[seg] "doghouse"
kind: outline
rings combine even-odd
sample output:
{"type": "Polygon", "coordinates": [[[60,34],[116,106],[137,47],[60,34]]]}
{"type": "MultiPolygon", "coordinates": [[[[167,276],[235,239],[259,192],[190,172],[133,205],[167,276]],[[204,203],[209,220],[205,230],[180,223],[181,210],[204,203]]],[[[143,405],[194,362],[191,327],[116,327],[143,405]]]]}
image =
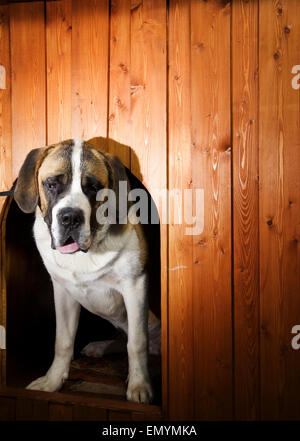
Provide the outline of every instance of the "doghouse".
{"type": "MultiPolygon", "coordinates": [[[[155,202],[160,218],[160,226],[153,233],[161,242],[154,264],[159,262],[160,286],[155,293],[162,323],[161,360],[154,360],[152,368],[157,371],[158,398],[151,406],[128,403],[120,391],[124,382],[119,372],[99,388],[98,393],[72,387],[55,393],[26,391],[24,385],[46,369],[53,354],[55,320],[49,278],[35,249],[31,233],[32,217],[21,213],[10,196],[2,203],[1,222],[0,360],[1,364],[0,419],[100,420],[127,419],[162,420],[253,420],[300,419],[300,254],[300,98],[300,4],[298,0],[154,0],[59,0],[55,1],[1,2],[0,11],[0,166],[1,190],[10,190],[28,150],[71,138],[106,137],[108,151],[119,156],[134,178],[143,183],[155,202]],[[39,363],[35,358],[36,351],[40,351],[39,363]],[[166,207],[168,189],[170,205],[166,207]]],[[[105,336],[112,332],[105,323],[95,323],[91,317],[82,317],[81,343],[95,332],[105,336]]],[[[81,363],[73,366],[73,381],[103,374],[89,365],[84,377],[81,363]]],[[[126,359],[108,361],[108,371],[126,364],[126,359]]]]}

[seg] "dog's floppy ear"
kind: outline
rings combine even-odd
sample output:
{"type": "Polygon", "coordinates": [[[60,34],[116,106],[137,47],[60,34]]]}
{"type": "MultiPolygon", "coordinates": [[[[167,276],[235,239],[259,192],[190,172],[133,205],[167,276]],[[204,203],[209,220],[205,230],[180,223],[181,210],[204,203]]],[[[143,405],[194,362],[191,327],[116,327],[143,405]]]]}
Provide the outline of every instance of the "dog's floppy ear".
{"type": "Polygon", "coordinates": [[[112,168],[112,169],[113,188],[117,195],[118,194],[119,188],[119,182],[121,181],[126,182],[127,186],[127,191],[129,191],[129,183],[125,168],[121,161],[117,156],[113,156],[109,155],[110,157],[110,161],[112,168]]]}
{"type": "Polygon", "coordinates": [[[119,158],[106,153],[105,156],[108,162],[109,166],[109,187],[113,189],[116,195],[117,211],[118,220],[120,221],[124,220],[122,216],[127,216],[128,209],[127,202],[128,194],[130,190],[129,180],[124,166],[119,158]],[[119,189],[119,184],[121,180],[123,186],[121,195],[119,189]],[[122,214],[118,211],[122,206],[125,212],[121,209],[122,214]]]}
{"type": "Polygon", "coordinates": [[[32,149],[27,156],[20,170],[15,189],[14,194],[14,198],[22,211],[26,213],[32,213],[37,206],[39,198],[37,179],[37,172],[43,158],[45,154],[46,148],[32,149]]]}

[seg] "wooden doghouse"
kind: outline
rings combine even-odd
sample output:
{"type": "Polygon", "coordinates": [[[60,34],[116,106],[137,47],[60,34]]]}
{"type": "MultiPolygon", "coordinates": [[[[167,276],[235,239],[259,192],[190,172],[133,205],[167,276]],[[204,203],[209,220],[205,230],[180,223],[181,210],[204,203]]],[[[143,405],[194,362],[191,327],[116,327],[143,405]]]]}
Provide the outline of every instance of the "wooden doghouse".
{"type": "MultiPolygon", "coordinates": [[[[1,366],[0,419],[227,419],[300,419],[300,351],[293,342],[300,322],[300,144],[300,80],[300,2],[296,0],[205,0],[112,0],[59,0],[20,3],[6,1],[0,8],[0,168],[1,190],[10,189],[28,150],[70,138],[88,139],[97,136],[108,137],[107,151],[117,155],[152,195],[160,215],[160,266],[162,341],[161,374],[161,401],[149,406],[129,403],[120,398],[77,392],[40,393],[24,390],[24,380],[49,364],[53,349],[53,318],[49,280],[30,241],[30,218],[20,214],[11,200],[6,199],[1,216],[1,263],[0,322],[2,333],[0,354],[1,366]],[[196,234],[186,234],[191,222],[183,216],[183,223],[163,222],[163,202],[156,194],[163,189],[176,191],[193,190],[193,216],[197,214],[197,189],[204,199],[203,226],[196,234]],[[26,354],[34,354],[29,341],[39,339],[49,348],[39,363],[25,369],[26,354]],[[20,332],[29,339],[28,347],[19,341],[20,332]],[[29,309],[32,315],[28,322],[22,314],[29,309]],[[40,269],[35,273],[28,269],[33,263],[40,269]],[[21,368],[24,379],[17,384],[21,368]],[[130,147],[121,149],[114,141],[130,147]],[[31,297],[33,291],[44,295],[31,297]]],[[[170,213],[180,211],[176,202],[171,202],[170,213]]]]}

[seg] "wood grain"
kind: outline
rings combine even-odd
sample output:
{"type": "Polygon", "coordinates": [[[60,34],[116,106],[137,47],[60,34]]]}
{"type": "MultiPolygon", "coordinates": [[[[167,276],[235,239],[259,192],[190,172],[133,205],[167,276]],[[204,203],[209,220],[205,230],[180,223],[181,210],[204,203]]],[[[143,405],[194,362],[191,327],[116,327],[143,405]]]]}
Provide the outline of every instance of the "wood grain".
{"type": "Polygon", "coordinates": [[[35,391],[10,387],[0,386],[0,397],[7,398],[23,398],[33,400],[39,402],[50,401],[57,404],[66,404],[76,406],[92,407],[102,409],[109,409],[118,412],[120,411],[126,413],[140,412],[146,414],[150,414],[159,418],[161,414],[161,409],[159,406],[142,404],[102,397],[101,397],[96,394],[74,394],[59,392],[54,392],[52,393],[39,391],[35,391]]]}
{"type": "Polygon", "coordinates": [[[258,218],[258,4],[256,0],[246,3],[241,0],[232,3],[232,116],[233,162],[233,207],[234,281],[234,334],[235,410],[235,417],[242,420],[257,419],[259,415],[259,279],[258,218]]]}
{"type": "Polygon", "coordinates": [[[73,414],[72,419],[74,421],[106,421],[107,419],[107,411],[106,409],[96,408],[85,406],[73,406],[73,411],[72,409],[73,414]]]}
{"type": "MultiPolygon", "coordinates": [[[[193,237],[186,235],[187,224],[176,225],[173,218],[169,226],[169,261],[168,265],[169,291],[172,295],[169,304],[169,415],[172,420],[193,418],[194,412],[194,372],[190,367],[194,365],[193,354],[193,347],[194,343],[193,334],[193,280],[192,276],[193,266],[193,237]],[[177,396],[180,396],[181,405],[178,407],[177,396]]],[[[190,82],[191,78],[190,65],[190,2],[183,0],[171,0],[169,7],[169,32],[168,36],[169,46],[169,117],[168,121],[169,147],[169,191],[191,188],[192,182],[191,110],[191,93],[190,82]]],[[[170,212],[173,213],[176,209],[176,203],[170,202],[170,212]]]]}
{"type": "Polygon", "coordinates": [[[300,362],[299,353],[292,349],[291,342],[292,337],[291,330],[295,324],[299,324],[300,298],[299,294],[300,280],[299,250],[300,188],[299,174],[300,154],[300,112],[299,91],[294,90],[291,83],[292,79],[291,70],[293,66],[299,64],[300,54],[300,29],[299,25],[300,3],[295,0],[283,1],[261,2],[259,19],[260,77],[259,102],[259,122],[260,206],[260,254],[261,338],[261,403],[262,419],[300,419],[300,362]]]}
{"type": "Polygon", "coordinates": [[[68,405],[53,403],[49,403],[49,421],[72,421],[72,407],[68,405]]]}
{"type": "Polygon", "coordinates": [[[191,0],[191,89],[193,163],[192,172],[193,188],[204,189],[204,233],[194,237],[193,294],[194,362],[193,366],[194,372],[195,419],[232,419],[232,346],[231,281],[231,155],[230,120],[230,3],[217,0],[202,2],[191,0]]]}
{"type": "Polygon", "coordinates": [[[132,8],[131,13],[131,112],[132,128],[131,145],[136,156],[131,157],[131,170],[144,184],[148,188],[165,188],[166,180],[166,9],[164,0],[153,1],[146,0],[132,8]]]}
{"type": "Polygon", "coordinates": [[[110,40],[109,93],[109,110],[108,133],[109,138],[124,144],[123,150],[114,148],[115,144],[110,142],[109,149],[110,153],[118,156],[126,167],[130,168],[130,146],[125,147],[130,142],[131,136],[130,105],[130,31],[130,0],[116,0],[111,3],[110,20],[110,40]]]}
{"type": "Polygon", "coordinates": [[[48,402],[37,401],[25,398],[16,398],[16,421],[48,421],[48,402]]]}
{"type": "Polygon", "coordinates": [[[63,0],[59,2],[46,2],[46,19],[47,71],[47,144],[52,144],[72,137],[72,66],[71,62],[72,44],[72,23],[71,0],[63,0]]]}
{"type": "MultiPolygon", "coordinates": [[[[154,2],[150,0],[145,0],[141,2],[131,2],[131,133],[130,144],[132,148],[131,155],[131,171],[137,178],[141,180],[149,191],[155,202],[160,216],[162,215],[162,207],[154,190],[167,189],[167,157],[166,122],[167,112],[166,105],[167,95],[166,20],[166,4],[164,0],[158,0],[154,2]]],[[[161,224],[160,234],[161,238],[161,308],[162,330],[162,394],[163,406],[166,410],[168,375],[167,368],[168,346],[168,318],[167,269],[167,225],[161,224]]]]}
{"type": "Polygon", "coordinates": [[[98,136],[107,136],[108,81],[108,40],[109,18],[108,0],[87,0],[83,2],[80,0],[73,0],[72,3],[72,137],[76,138],[89,139],[98,136]]]}
{"type": "MultiPolygon", "coordinates": [[[[12,184],[12,164],[11,139],[12,135],[11,124],[11,77],[10,54],[9,29],[9,10],[7,6],[0,6],[0,65],[4,67],[6,72],[6,82],[5,89],[0,89],[0,191],[9,190],[12,184]]],[[[0,197],[0,211],[4,202],[4,198],[0,197]]]]}
{"type": "Polygon", "coordinates": [[[12,92],[12,146],[13,168],[13,178],[16,177],[27,153],[34,148],[44,146],[46,142],[46,103],[45,99],[46,95],[45,76],[45,37],[44,6],[44,2],[35,2],[29,4],[19,3],[10,5],[10,34],[11,44],[12,92]]]}
{"type": "Polygon", "coordinates": [[[112,410],[108,412],[108,420],[111,421],[131,421],[131,413],[127,412],[115,411],[112,411],[112,410]]]}
{"type": "Polygon", "coordinates": [[[15,412],[15,400],[12,398],[8,398],[0,397],[0,421],[14,421],[16,416],[15,412]]]}
{"type": "MultiPolygon", "coordinates": [[[[9,31],[9,10],[7,6],[0,6],[0,64],[6,69],[6,88],[0,90],[0,191],[7,190],[12,186],[12,174],[11,129],[11,91],[10,68],[10,54],[9,31]]],[[[4,273],[0,277],[1,282],[0,303],[0,324],[6,328],[6,303],[4,283],[4,273]]],[[[0,229],[1,233],[1,237],[0,264],[0,268],[4,269],[4,247],[4,222],[1,221],[0,229]]],[[[2,384],[5,380],[5,349],[0,350],[0,381],[2,384]]],[[[0,213],[5,203],[5,197],[0,197],[0,213]]]]}

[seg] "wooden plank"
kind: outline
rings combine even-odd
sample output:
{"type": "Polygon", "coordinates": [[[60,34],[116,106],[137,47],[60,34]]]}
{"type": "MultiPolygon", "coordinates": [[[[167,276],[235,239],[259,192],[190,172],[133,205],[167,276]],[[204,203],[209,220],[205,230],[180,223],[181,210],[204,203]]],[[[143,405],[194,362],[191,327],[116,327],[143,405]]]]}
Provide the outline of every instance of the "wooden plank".
{"type": "Polygon", "coordinates": [[[48,402],[44,401],[39,401],[33,400],[32,405],[32,420],[35,421],[47,421],[49,416],[49,411],[48,402]]]}
{"type": "Polygon", "coordinates": [[[106,409],[90,407],[86,406],[73,406],[73,421],[106,421],[107,419],[107,411],[106,409]]]}
{"type": "Polygon", "coordinates": [[[20,3],[10,5],[10,27],[11,49],[12,87],[12,141],[13,163],[13,178],[16,177],[26,155],[31,149],[45,145],[46,140],[45,83],[45,36],[44,13],[44,2],[36,2],[28,4],[20,3]]]}
{"type": "MultiPolygon", "coordinates": [[[[150,0],[145,0],[141,2],[133,1],[131,5],[131,132],[130,144],[132,148],[131,153],[131,170],[134,175],[141,180],[149,191],[157,206],[160,217],[162,216],[162,206],[155,190],[167,189],[167,166],[166,113],[167,94],[166,85],[167,80],[166,37],[166,0],[158,0],[154,2],[150,0]]],[[[161,224],[160,234],[161,238],[161,314],[162,332],[161,336],[162,348],[162,392],[163,408],[166,409],[167,403],[168,368],[167,364],[168,354],[168,321],[167,266],[167,225],[161,224]]]]}
{"type": "Polygon", "coordinates": [[[52,403],[76,405],[93,407],[118,411],[130,412],[139,412],[161,416],[161,407],[154,405],[139,404],[123,400],[104,398],[86,393],[83,395],[71,394],[60,392],[55,392],[51,393],[47,392],[35,391],[19,388],[15,388],[0,386],[0,397],[11,398],[25,398],[37,401],[51,401],[52,403]]]}
{"type": "MultiPolygon", "coordinates": [[[[9,33],[9,10],[7,6],[0,6],[0,68],[5,70],[5,82],[0,87],[0,191],[9,190],[12,184],[12,167],[11,144],[11,83],[10,76],[11,78],[9,33]]],[[[0,201],[0,211],[5,199],[1,196],[0,201]]]]}
{"type": "Polygon", "coordinates": [[[17,398],[16,401],[16,421],[32,421],[33,405],[33,401],[25,398],[17,398]]]}
{"type": "Polygon", "coordinates": [[[72,419],[72,406],[67,404],[66,404],[49,403],[49,421],[71,421],[72,419]]]}
{"type": "Polygon", "coordinates": [[[72,3],[72,136],[75,138],[81,138],[86,140],[98,136],[107,136],[108,83],[108,75],[109,13],[108,0],[87,0],[83,2],[80,0],[73,0],[72,3]]]}
{"type": "Polygon", "coordinates": [[[258,4],[256,0],[249,2],[239,0],[232,3],[232,91],[233,107],[232,111],[233,161],[233,218],[234,270],[234,353],[235,364],[234,368],[235,376],[235,417],[242,420],[257,419],[259,415],[259,262],[258,239],[258,4]]]}
{"type": "Polygon", "coordinates": [[[17,397],[16,402],[16,421],[44,421],[48,420],[48,402],[38,401],[22,397],[17,397]]]}
{"type": "Polygon", "coordinates": [[[47,144],[55,143],[72,137],[72,88],[71,59],[72,25],[71,0],[63,0],[59,2],[46,2],[46,18],[47,72],[47,144]]]}
{"type": "Polygon", "coordinates": [[[0,421],[15,421],[15,405],[16,401],[15,398],[6,398],[0,397],[0,421]]]}
{"type": "Polygon", "coordinates": [[[131,170],[137,177],[141,177],[144,184],[148,189],[155,188],[165,188],[166,180],[166,8],[164,0],[159,0],[154,4],[150,0],[146,0],[132,7],[131,14],[131,111],[132,129],[131,146],[135,153],[131,159],[131,170]]]}
{"type": "MultiPolygon", "coordinates": [[[[193,267],[193,237],[186,234],[187,224],[175,224],[173,218],[169,226],[169,292],[171,293],[169,301],[169,419],[174,420],[181,419],[186,420],[193,418],[194,410],[193,333],[193,279],[192,275],[193,267]],[[180,397],[180,406],[178,406],[178,397],[180,397]]],[[[168,105],[169,113],[169,125],[168,129],[169,143],[169,190],[180,189],[191,189],[192,181],[191,111],[190,102],[191,98],[190,79],[190,2],[183,0],[171,0],[169,7],[169,101],[168,105]]],[[[173,213],[175,208],[172,202],[169,209],[173,213]]]]}
{"type": "MultiPolygon", "coordinates": [[[[0,89],[0,191],[9,189],[12,184],[12,170],[11,139],[11,91],[10,68],[9,30],[9,10],[7,6],[1,6],[0,11],[0,63],[6,71],[6,80],[5,89],[0,89]]],[[[4,273],[1,278],[0,307],[0,325],[6,327],[6,299],[4,273]]],[[[5,362],[6,360],[4,348],[0,352],[0,382],[2,385],[5,381],[5,362]]],[[[4,232],[3,219],[1,222],[1,234],[0,267],[4,268],[4,247],[3,249],[4,232]]],[[[0,197],[0,211],[3,211],[6,198],[0,197]]]]}
{"type": "Polygon", "coordinates": [[[231,264],[231,154],[230,101],[230,3],[217,0],[202,2],[191,0],[191,87],[193,163],[192,178],[194,188],[204,189],[204,233],[193,237],[194,243],[193,293],[194,353],[194,362],[193,366],[195,378],[194,394],[195,398],[195,419],[232,419],[232,341],[231,264]]]}
{"type": "Polygon", "coordinates": [[[156,416],[158,415],[146,414],[137,412],[133,412],[131,415],[131,420],[134,421],[161,421],[162,419],[163,418],[156,416]]]}
{"type": "Polygon", "coordinates": [[[130,107],[130,4],[130,0],[117,0],[111,3],[110,20],[110,46],[109,87],[109,109],[108,132],[109,138],[124,144],[124,147],[115,149],[116,144],[110,142],[109,149],[110,153],[118,156],[126,167],[130,168],[130,146],[126,146],[130,140],[131,136],[130,107]]]}
{"type": "Polygon", "coordinates": [[[261,347],[261,419],[300,419],[300,363],[299,352],[293,350],[291,343],[293,326],[299,323],[300,299],[300,278],[299,251],[300,231],[299,227],[300,209],[300,186],[299,175],[300,153],[300,109],[299,92],[292,87],[292,67],[299,64],[300,54],[300,29],[299,25],[300,3],[296,0],[275,2],[261,2],[259,16],[259,62],[260,68],[259,119],[260,209],[260,235],[261,347]]]}
{"type": "Polygon", "coordinates": [[[16,420],[19,421],[32,421],[33,411],[33,401],[29,399],[20,398],[16,398],[16,420]]]}
{"type": "Polygon", "coordinates": [[[116,411],[110,410],[108,413],[108,420],[111,421],[131,421],[131,414],[130,412],[126,412],[116,411]]]}

